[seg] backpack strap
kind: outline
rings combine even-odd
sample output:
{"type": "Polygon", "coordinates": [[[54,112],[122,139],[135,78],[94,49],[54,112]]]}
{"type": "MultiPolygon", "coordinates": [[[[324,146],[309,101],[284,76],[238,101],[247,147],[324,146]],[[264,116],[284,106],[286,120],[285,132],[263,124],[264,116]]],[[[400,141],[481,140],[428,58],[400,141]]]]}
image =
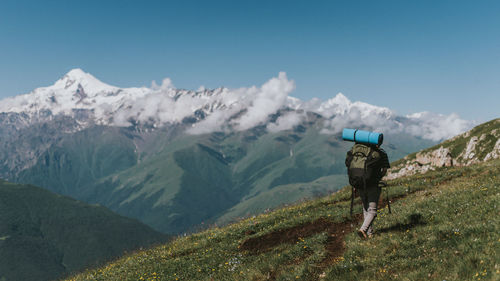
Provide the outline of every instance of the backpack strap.
{"type": "Polygon", "coordinates": [[[366,163],[370,163],[371,160],[373,160],[373,155],[372,155],[374,151],[374,150],[370,145],[369,148],[370,149],[368,155],[366,155],[367,159],[365,163],[366,165],[366,163]]]}
{"type": "Polygon", "coordinates": [[[371,146],[369,146],[369,150],[368,155],[362,155],[366,157],[365,164],[364,170],[365,168],[365,175],[363,177],[363,188],[367,189],[366,188],[366,180],[367,182],[366,173],[368,163],[370,163],[373,158],[372,156],[373,150],[371,146]]]}

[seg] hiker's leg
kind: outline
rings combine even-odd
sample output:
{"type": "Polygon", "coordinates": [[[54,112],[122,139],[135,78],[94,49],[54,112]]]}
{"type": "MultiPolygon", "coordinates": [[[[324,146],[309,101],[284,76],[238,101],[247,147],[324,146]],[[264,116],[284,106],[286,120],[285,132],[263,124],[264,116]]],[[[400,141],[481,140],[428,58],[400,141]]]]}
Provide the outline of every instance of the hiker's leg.
{"type": "Polygon", "coordinates": [[[365,188],[359,188],[358,190],[360,198],[362,204],[363,214],[363,218],[366,218],[367,214],[368,206],[368,199],[369,199],[365,188]]]}
{"type": "MultiPolygon", "coordinates": [[[[363,215],[364,222],[367,221],[369,218],[368,219],[369,213],[368,214],[369,204],[369,199],[368,195],[367,188],[363,188],[361,189],[360,190],[360,198],[362,203],[363,215]]],[[[364,224],[363,222],[363,225],[359,228],[365,232],[368,231],[366,230],[368,229],[364,228],[364,224]]]]}
{"type": "Polygon", "coordinates": [[[369,236],[373,235],[373,222],[372,225],[370,225],[366,233],[367,233],[368,237],[369,236]]]}
{"type": "Polygon", "coordinates": [[[368,210],[369,204],[369,198],[368,194],[367,189],[363,188],[360,188],[359,191],[359,193],[363,208],[363,215],[368,210]]]}
{"type": "Polygon", "coordinates": [[[363,209],[363,225],[359,228],[362,229],[367,235],[369,232],[370,228],[366,229],[363,226],[365,221],[369,220],[368,216],[369,216],[368,210],[364,208],[363,209]]]}
{"type": "MultiPolygon", "coordinates": [[[[372,235],[373,233],[373,219],[371,224],[370,224],[365,232],[368,235],[372,235]]],[[[369,212],[367,210],[363,210],[363,216],[365,222],[365,220],[369,220],[371,219],[367,216],[369,216],[369,212]]]]}
{"type": "Polygon", "coordinates": [[[368,234],[374,233],[373,232],[372,224],[377,214],[377,207],[380,194],[380,190],[381,189],[376,186],[372,186],[372,187],[367,188],[366,196],[367,196],[368,205],[366,209],[366,216],[364,212],[364,220],[363,224],[360,229],[364,231],[368,234]]]}
{"type": "MultiPolygon", "coordinates": [[[[366,220],[368,215],[368,197],[366,188],[360,188],[359,190],[358,188],[360,198],[361,200],[363,212],[363,216],[364,220],[366,220]]],[[[358,229],[358,234],[361,238],[365,238],[367,237],[366,232],[366,230],[362,228],[361,227],[359,231],[358,229]]]]}
{"type": "Polygon", "coordinates": [[[367,211],[366,212],[366,217],[365,215],[363,224],[360,229],[366,232],[367,233],[369,233],[369,229],[371,226],[377,214],[377,207],[376,202],[369,202],[369,206],[367,211]]]}

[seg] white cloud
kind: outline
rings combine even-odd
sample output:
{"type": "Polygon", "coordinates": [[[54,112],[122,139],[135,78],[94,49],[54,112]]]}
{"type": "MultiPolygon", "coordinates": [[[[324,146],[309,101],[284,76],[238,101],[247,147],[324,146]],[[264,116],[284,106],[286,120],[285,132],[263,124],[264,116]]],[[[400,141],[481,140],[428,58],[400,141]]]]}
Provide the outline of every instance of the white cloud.
{"type": "Polygon", "coordinates": [[[326,122],[322,133],[329,134],[333,134],[341,132],[345,128],[355,128],[372,130],[377,132],[386,133],[404,133],[419,137],[436,141],[447,139],[464,132],[473,126],[474,122],[461,119],[457,114],[444,115],[427,112],[416,113],[403,117],[396,118],[396,114],[388,108],[375,106],[361,102],[352,102],[339,93],[336,97],[321,104],[315,111],[312,107],[310,110],[331,118],[326,122]]]}
{"type": "Polygon", "coordinates": [[[157,84],[156,81],[153,80],[152,82],[151,89],[156,90],[162,90],[171,89],[175,89],[175,87],[173,84],[171,79],[167,77],[162,80],[162,84],[160,85],[157,84]]]}
{"type": "Polygon", "coordinates": [[[457,114],[453,113],[449,115],[445,115],[427,112],[421,112],[409,115],[406,117],[412,122],[407,126],[405,126],[404,131],[410,134],[435,141],[446,139],[464,132],[472,127],[476,122],[461,119],[457,114]]]}
{"type": "Polygon", "coordinates": [[[258,90],[252,89],[252,93],[254,97],[249,106],[246,113],[238,120],[236,128],[239,130],[246,130],[251,128],[266,121],[269,115],[276,112],[285,105],[286,99],[289,93],[295,89],[295,83],[287,79],[286,73],[280,72],[277,78],[273,78],[267,82],[258,90]]]}
{"type": "MultiPolygon", "coordinates": [[[[142,123],[152,122],[161,124],[182,122],[184,118],[192,116],[196,110],[203,109],[207,114],[206,118],[194,124],[187,132],[191,134],[201,134],[210,133],[215,131],[246,130],[262,124],[271,132],[288,130],[301,123],[305,118],[304,112],[308,111],[317,113],[326,118],[323,125],[322,133],[329,134],[339,133],[345,128],[355,128],[371,130],[384,133],[404,133],[436,141],[446,139],[461,133],[472,127],[473,123],[459,118],[458,114],[444,115],[426,112],[417,113],[403,117],[397,117],[393,111],[385,107],[380,107],[357,101],[352,103],[347,97],[340,93],[333,98],[324,102],[315,98],[309,101],[304,102],[288,96],[295,88],[295,82],[288,79],[285,73],[281,72],[278,76],[271,79],[259,87],[253,86],[248,88],[230,89],[225,88],[213,90],[211,94],[206,94],[207,89],[201,87],[197,92],[187,91],[181,93],[173,87],[172,80],[165,78],[161,86],[157,86],[149,93],[139,98],[126,100],[120,108],[114,112],[114,125],[121,126],[126,126],[130,125],[129,119],[133,119],[142,123]],[[269,116],[286,107],[296,109],[285,113],[273,123],[267,123],[269,116]]],[[[98,110],[109,111],[110,106],[101,106],[98,110]]]]}
{"type": "Polygon", "coordinates": [[[389,109],[384,107],[380,107],[361,102],[352,102],[346,97],[340,93],[333,98],[321,104],[315,109],[309,109],[330,119],[325,122],[325,127],[322,133],[332,134],[341,132],[345,128],[356,128],[369,129],[380,132],[397,129],[399,125],[394,119],[395,114],[389,109]]]}
{"type": "Polygon", "coordinates": [[[463,120],[457,114],[445,115],[426,112],[417,113],[406,116],[398,116],[390,109],[357,101],[353,102],[341,93],[324,102],[316,98],[304,101],[288,96],[295,88],[294,81],[288,79],[286,73],[282,72],[262,85],[235,89],[220,88],[211,90],[201,86],[197,91],[177,90],[169,77],[164,79],[160,86],[153,80],[151,87],[131,88],[122,89],[104,84],[89,74],[81,75],[80,71],[72,71],[80,76],[66,75],[52,86],[39,88],[28,94],[4,99],[0,104],[0,112],[25,112],[34,116],[41,110],[51,110],[53,114],[72,114],[74,108],[92,110],[98,124],[121,126],[130,126],[132,121],[142,123],[153,123],[157,125],[182,122],[186,117],[192,117],[197,110],[204,110],[204,119],[195,123],[187,132],[193,134],[209,133],[214,131],[247,130],[259,125],[265,125],[270,132],[290,129],[304,121],[308,115],[304,112],[314,112],[324,117],[322,132],[328,134],[339,133],[345,127],[365,129],[381,132],[391,132],[405,133],[436,141],[449,138],[471,128],[474,122],[463,120]],[[274,122],[268,123],[269,116],[281,110],[285,113],[274,122]],[[81,82],[86,94],[82,97],[75,94],[80,86],[75,81],[81,82]],[[287,108],[293,111],[282,110],[287,108]]]}
{"type": "Polygon", "coordinates": [[[278,118],[275,123],[269,123],[267,126],[268,131],[272,132],[276,132],[285,130],[289,130],[298,125],[303,121],[305,116],[304,114],[300,114],[296,112],[288,112],[278,118]]]}
{"type": "Polygon", "coordinates": [[[286,73],[280,72],[278,76],[269,80],[259,88],[255,86],[247,88],[241,88],[233,90],[225,89],[220,95],[220,102],[226,106],[225,110],[220,110],[213,112],[204,120],[198,123],[192,128],[188,130],[188,133],[197,134],[233,129],[241,131],[249,129],[261,124],[265,124],[269,115],[275,113],[280,109],[284,107],[289,93],[295,89],[295,83],[287,78],[286,73]]]}

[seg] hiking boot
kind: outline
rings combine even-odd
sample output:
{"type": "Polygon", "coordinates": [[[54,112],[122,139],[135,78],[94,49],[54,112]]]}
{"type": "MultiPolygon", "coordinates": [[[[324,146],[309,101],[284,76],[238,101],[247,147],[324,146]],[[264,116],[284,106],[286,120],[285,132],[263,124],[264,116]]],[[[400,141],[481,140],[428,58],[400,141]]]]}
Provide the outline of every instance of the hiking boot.
{"type": "Polygon", "coordinates": [[[366,239],[367,237],[367,235],[365,231],[361,229],[360,228],[357,232],[358,236],[363,239],[366,239]]]}

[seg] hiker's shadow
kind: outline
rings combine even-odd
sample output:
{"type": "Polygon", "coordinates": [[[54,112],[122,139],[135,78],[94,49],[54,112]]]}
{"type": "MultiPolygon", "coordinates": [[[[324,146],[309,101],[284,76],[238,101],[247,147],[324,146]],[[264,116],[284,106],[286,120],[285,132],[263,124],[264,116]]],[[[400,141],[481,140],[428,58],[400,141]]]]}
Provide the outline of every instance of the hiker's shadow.
{"type": "Polygon", "coordinates": [[[411,214],[408,218],[409,222],[405,223],[398,223],[389,227],[383,228],[378,231],[378,232],[382,233],[398,231],[405,231],[414,227],[418,225],[425,225],[427,224],[424,220],[422,215],[418,213],[414,214],[411,214]]]}

